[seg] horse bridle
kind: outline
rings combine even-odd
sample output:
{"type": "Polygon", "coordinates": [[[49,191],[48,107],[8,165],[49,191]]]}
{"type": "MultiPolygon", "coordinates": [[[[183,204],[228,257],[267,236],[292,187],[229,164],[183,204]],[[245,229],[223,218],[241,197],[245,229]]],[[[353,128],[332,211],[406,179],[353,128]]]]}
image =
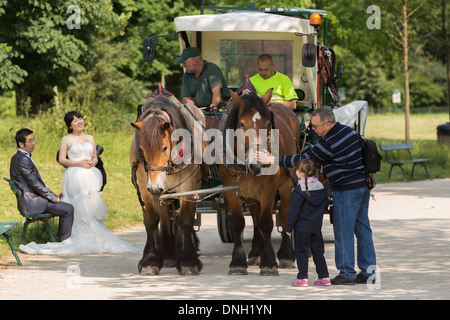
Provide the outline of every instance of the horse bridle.
{"type": "MultiPolygon", "coordinates": [[[[139,135],[136,131],[136,140],[135,138],[137,150],[139,162],[143,165],[148,176],[148,171],[157,171],[166,172],[169,174],[173,174],[177,168],[177,165],[174,163],[175,159],[169,158],[167,166],[150,166],[146,161],[142,150],[139,145],[139,135]]],[[[153,117],[158,117],[164,120],[172,125],[171,120],[162,115],[153,114],[153,117]]],[[[183,155],[185,146],[183,141],[183,146],[179,153],[177,157],[181,157],[183,155]]],[[[173,144],[170,138],[170,155],[172,155],[173,144]]],[[[152,115],[150,113],[146,118],[152,115]]]]}
{"type": "Polygon", "coordinates": [[[267,137],[266,145],[263,143],[259,141],[254,141],[245,146],[245,151],[247,154],[248,149],[252,148],[250,147],[258,146],[263,147],[267,146],[267,149],[270,153],[271,149],[271,131],[273,127],[272,122],[270,121],[268,126],[267,129],[268,134],[267,137]]]}
{"type": "MultiPolygon", "coordinates": [[[[234,164],[226,165],[227,169],[230,170],[237,172],[243,172],[248,173],[248,167],[249,163],[247,155],[248,150],[252,147],[257,146],[261,146],[259,147],[263,148],[267,147],[267,151],[271,153],[271,130],[273,129],[273,125],[272,118],[268,125],[267,130],[268,133],[267,138],[266,144],[263,143],[259,141],[254,141],[250,142],[247,144],[243,143],[244,145],[245,159],[245,163],[243,164],[234,164]],[[242,169],[237,169],[240,167],[242,169]],[[242,168],[244,167],[245,169],[242,168]]],[[[233,152],[232,152],[235,162],[239,161],[233,150],[233,152]]]]}

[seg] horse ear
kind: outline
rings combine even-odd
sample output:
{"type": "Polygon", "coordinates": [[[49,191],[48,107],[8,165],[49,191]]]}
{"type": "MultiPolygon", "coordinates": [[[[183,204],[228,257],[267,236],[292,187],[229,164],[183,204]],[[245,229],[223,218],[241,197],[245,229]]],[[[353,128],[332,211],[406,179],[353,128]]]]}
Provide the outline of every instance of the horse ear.
{"type": "Polygon", "coordinates": [[[242,98],[233,91],[230,88],[229,90],[230,94],[237,107],[240,108],[244,101],[242,98]]]}
{"type": "Polygon", "coordinates": [[[263,98],[264,103],[267,105],[270,101],[272,96],[273,90],[273,88],[269,89],[266,93],[263,98]]]}
{"type": "Polygon", "coordinates": [[[130,123],[130,125],[136,129],[140,130],[142,127],[143,122],[136,122],[134,123],[130,123]]]}
{"type": "Polygon", "coordinates": [[[171,126],[169,122],[165,122],[161,125],[161,129],[164,131],[169,129],[170,127],[171,126]]]}

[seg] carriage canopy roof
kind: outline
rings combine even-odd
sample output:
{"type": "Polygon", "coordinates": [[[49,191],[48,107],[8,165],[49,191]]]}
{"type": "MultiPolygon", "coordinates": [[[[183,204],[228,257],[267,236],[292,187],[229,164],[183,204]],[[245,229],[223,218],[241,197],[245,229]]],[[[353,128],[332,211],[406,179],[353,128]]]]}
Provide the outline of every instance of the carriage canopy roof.
{"type": "Polygon", "coordinates": [[[207,31],[212,32],[216,31],[237,32],[275,32],[307,34],[311,33],[308,20],[274,14],[255,12],[229,12],[231,13],[185,16],[174,18],[175,26],[177,31],[187,31],[200,32],[207,31]]]}

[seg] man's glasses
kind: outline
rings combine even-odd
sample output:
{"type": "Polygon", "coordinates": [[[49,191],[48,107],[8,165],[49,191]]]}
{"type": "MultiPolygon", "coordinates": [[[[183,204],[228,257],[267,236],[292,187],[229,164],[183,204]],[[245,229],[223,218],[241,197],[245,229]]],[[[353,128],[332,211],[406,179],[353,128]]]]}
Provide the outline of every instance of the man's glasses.
{"type": "Polygon", "coordinates": [[[312,128],[315,129],[316,129],[330,122],[328,121],[324,123],[319,125],[313,125],[312,123],[312,128]]]}

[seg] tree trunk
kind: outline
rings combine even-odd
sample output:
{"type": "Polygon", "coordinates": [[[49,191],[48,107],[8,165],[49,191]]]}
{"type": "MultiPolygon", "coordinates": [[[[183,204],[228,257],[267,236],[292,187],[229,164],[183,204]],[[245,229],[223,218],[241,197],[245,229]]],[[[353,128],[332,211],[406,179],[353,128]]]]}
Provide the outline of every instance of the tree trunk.
{"type": "Polygon", "coordinates": [[[15,91],[16,101],[16,116],[27,116],[29,115],[30,103],[26,90],[22,87],[20,86],[16,86],[14,90],[15,91]]]}
{"type": "Polygon", "coordinates": [[[446,24],[446,4],[447,0],[442,0],[442,32],[444,40],[445,51],[446,55],[447,75],[447,98],[446,96],[449,115],[449,122],[450,120],[450,46],[449,42],[447,29],[446,24]]]}
{"type": "Polygon", "coordinates": [[[409,124],[410,112],[410,101],[409,82],[408,59],[408,27],[407,4],[408,0],[403,0],[403,33],[402,37],[403,45],[403,62],[404,80],[405,102],[405,142],[410,142],[410,128],[409,124]]]}
{"type": "Polygon", "coordinates": [[[58,112],[60,108],[59,99],[59,94],[58,87],[56,86],[53,87],[54,96],[55,110],[58,112]]]}

